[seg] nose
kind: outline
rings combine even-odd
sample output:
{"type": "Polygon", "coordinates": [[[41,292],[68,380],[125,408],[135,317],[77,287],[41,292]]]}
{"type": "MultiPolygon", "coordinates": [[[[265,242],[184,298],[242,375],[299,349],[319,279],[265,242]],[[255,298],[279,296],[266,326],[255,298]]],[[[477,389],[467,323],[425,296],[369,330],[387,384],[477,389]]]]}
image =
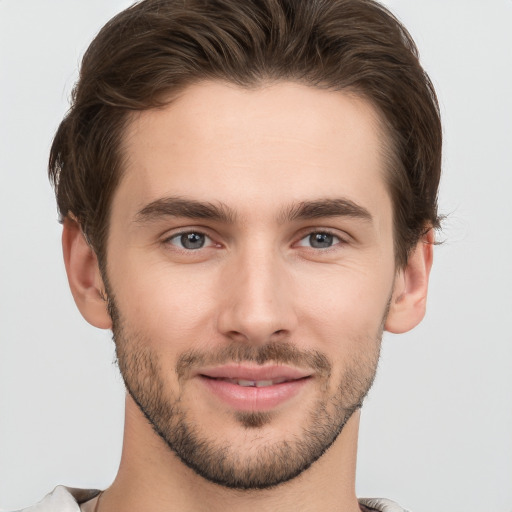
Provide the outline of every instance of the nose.
{"type": "Polygon", "coordinates": [[[288,338],[298,324],[294,304],[293,281],[287,271],[285,262],[276,254],[263,248],[259,251],[248,251],[235,257],[227,269],[223,277],[221,309],[218,318],[218,329],[225,336],[234,341],[247,342],[254,344],[263,344],[288,338]]]}

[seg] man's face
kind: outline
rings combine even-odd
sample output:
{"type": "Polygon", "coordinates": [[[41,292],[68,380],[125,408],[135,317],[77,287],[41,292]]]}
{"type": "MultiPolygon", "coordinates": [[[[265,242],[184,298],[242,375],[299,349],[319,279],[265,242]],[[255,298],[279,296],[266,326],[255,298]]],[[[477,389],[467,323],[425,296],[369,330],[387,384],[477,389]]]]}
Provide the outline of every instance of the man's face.
{"type": "Polygon", "coordinates": [[[384,182],[383,138],[374,110],[362,100],[346,94],[286,83],[250,90],[213,82],[191,86],[166,108],[134,114],[124,140],[126,170],[113,200],[107,255],[107,275],[119,364],[129,392],[155,429],[181,460],[207,479],[231,487],[250,488],[271,486],[292,478],[311,465],[332,444],[369,389],[375,373],[383,327],[395,277],[392,232],[392,207],[384,182]]]}

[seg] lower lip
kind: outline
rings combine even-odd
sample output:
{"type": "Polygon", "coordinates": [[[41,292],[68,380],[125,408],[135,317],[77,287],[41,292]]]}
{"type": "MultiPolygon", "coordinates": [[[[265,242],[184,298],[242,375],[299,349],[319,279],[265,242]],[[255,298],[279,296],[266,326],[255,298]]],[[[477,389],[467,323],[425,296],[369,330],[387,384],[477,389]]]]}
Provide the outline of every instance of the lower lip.
{"type": "Polygon", "coordinates": [[[267,411],[276,407],[284,403],[297,395],[311,378],[306,378],[290,381],[263,387],[247,386],[242,386],[227,381],[200,376],[200,379],[205,385],[214,395],[233,408],[240,411],[267,411]]]}

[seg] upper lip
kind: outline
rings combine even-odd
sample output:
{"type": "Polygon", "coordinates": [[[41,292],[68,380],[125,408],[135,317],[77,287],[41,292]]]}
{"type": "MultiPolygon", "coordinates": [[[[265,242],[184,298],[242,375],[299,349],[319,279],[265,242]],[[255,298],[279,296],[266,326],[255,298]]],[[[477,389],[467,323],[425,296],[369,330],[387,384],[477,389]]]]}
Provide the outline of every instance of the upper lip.
{"type": "Polygon", "coordinates": [[[243,364],[229,364],[221,366],[209,367],[204,368],[197,372],[198,375],[218,379],[235,379],[251,381],[287,380],[296,380],[311,376],[311,372],[299,368],[279,365],[260,366],[243,364]]]}

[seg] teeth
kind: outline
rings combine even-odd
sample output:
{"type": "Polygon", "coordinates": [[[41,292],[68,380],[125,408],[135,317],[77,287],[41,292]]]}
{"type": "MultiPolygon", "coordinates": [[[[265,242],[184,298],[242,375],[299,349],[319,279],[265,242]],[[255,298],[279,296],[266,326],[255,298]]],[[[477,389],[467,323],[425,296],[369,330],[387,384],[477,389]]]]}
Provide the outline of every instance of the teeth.
{"type": "Polygon", "coordinates": [[[274,384],[275,383],[271,380],[267,380],[265,381],[257,381],[256,383],[256,387],[261,387],[270,386],[274,384]]]}
{"type": "Polygon", "coordinates": [[[258,381],[239,379],[222,379],[231,383],[236,384],[243,387],[265,387],[270,386],[281,383],[287,380],[283,378],[272,380],[264,380],[258,381]]]}
{"type": "Polygon", "coordinates": [[[243,380],[234,380],[234,383],[244,387],[252,387],[256,386],[257,383],[255,381],[243,380]]]}

